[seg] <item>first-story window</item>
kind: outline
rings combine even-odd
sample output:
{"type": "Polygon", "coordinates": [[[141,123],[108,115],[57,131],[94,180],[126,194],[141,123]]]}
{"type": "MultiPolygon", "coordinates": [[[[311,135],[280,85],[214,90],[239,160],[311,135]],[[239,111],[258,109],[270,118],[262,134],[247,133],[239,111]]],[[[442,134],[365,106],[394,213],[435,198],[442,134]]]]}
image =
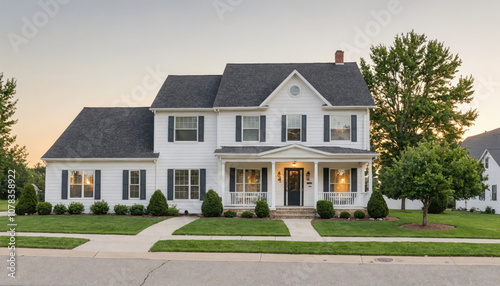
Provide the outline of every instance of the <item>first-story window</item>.
{"type": "Polygon", "coordinates": [[[197,141],[198,127],[198,119],[196,116],[188,117],[181,117],[177,116],[175,119],[175,141],[197,141]]]}
{"type": "Polygon", "coordinates": [[[492,185],[492,201],[497,201],[497,185],[492,185]]]}
{"type": "Polygon", "coordinates": [[[330,120],[331,120],[330,124],[331,128],[331,140],[350,140],[351,128],[351,117],[348,115],[333,115],[330,120]]]}
{"type": "Polygon", "coordinates": [[[94,198],[94,171],[70,171],[71,176],[70,177],[70,198],[94,198]]]}
{"type": "Polygon", "coordinates": [[[140,172],[138,169],[137,171],[133,170],[135,171],[130,171],[129,180],[129,198],[139,198],[140,188],[140,172]]]}
{"type": "Polygon", "coordinates": [[[236,180],[236,192],[260,192],[261,188],[261,169],[237,169],[236,180]]]}
{"type": "Polygon", "coordinates": [[[287,118],[287,141],[300,141],[301,139],[301,120],[302,116],[300,115],[288,115],[287,118]]]}
{"type": "Polygon", "coordinates": [[[259,125],[260,123],[259,116],[243,116],[243,124],[242,128],[243,134],[243,141],[259,141],[259,125]]]}
{"type": "Polygon", "coordinates": [[[350,169],[330,169],[330,191],[333,192],[350,192],[350,169]]]}
{"type": "Polygon", "coordinates": [[[479,200],[480,200],[484,201],[486,196],[485,195],[486,191],[483,191],[481,195],[479,196],[479,200]]]}
{"type": "Polygon", "coordinates": [[[175,199],[199,199],[199,170],[175,170],[175,179],[174,183],[175,195],[175,199]]]}

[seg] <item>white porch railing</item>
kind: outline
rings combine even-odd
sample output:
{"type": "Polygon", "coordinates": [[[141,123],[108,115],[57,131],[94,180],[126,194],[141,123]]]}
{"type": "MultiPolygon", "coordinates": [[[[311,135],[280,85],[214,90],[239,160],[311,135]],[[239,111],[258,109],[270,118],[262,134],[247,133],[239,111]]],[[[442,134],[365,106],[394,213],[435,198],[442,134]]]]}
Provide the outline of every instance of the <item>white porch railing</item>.
{"type": "Polygon", "coordinates": [[[361,206],[365,207],[367,203],[368,196],[369,192],[321,192],[317,195],[319,200],[327,200],[332,202],[334,206],[361,206]]]}
{"type": "Polygon", "coordinates": [[[271,207],[271,202],[270,200],[271,196],[266,192],[226,192],[225,195],[226,200],[225,201],[225,206],[231,206],[244,207],[249,206],[253,208],[258,200],[266,200],[271,207]]]}

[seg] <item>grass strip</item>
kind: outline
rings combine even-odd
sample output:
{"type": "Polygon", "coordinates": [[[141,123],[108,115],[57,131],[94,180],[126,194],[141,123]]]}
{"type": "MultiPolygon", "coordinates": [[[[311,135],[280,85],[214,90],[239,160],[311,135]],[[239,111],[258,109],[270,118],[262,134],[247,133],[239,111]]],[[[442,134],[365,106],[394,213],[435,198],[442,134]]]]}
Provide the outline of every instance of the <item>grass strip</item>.
{"type": "MultiPolygon", "coordinates": [[[[15,236],[15,248],[37,248],[60,249],[72,249],[90,240],[87,239],[77,238],[70,238],[48,237],[37,237],[15,236]]],[[[0,236],[0,247],[8,247],[10,240],[10,236],[0,236]]]]}
{"type": "Polygon", "coordinates": [[[173,235],[209,235],[232,236],[289,236],[290,234],[288,229],[282,221],[245,219],[213,219],[203,218],[192,222],[175,231],[173,235]]]}

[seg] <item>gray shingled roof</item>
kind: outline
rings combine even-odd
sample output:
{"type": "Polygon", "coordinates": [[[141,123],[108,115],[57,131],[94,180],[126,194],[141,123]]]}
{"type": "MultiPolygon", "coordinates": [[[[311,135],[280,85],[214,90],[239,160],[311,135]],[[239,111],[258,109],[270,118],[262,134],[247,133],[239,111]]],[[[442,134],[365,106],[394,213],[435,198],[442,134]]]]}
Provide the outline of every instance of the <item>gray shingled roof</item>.
{"type": "Polygon", "coordinates": [[[137,108],[84,108],[43,157],[43,159],[70,158],[158,158],[159,154],[153,152],[153,143],[154,115],[147,106],[137,108]]]}
{"type": "Polygon", "coordinates": [[[159,92],[151,106],[151,108],[212,108],[214,100],[216,96],[222,76],[218,75],[202,75],[174,76],[171,75],[167,77],[159,92]]]}
{"type": "MultiPolygon", "coordinates": [[[[214,151],[215,154],[258,154],[264,152],[281,148],[285,147],[287,146],[221,146],[221,148],[214,151]]],[[[333,146],[321,146],[317,147],[305,146],[316,150],[333,154],[367,154],[378,155],[378,153],[367,150],[348,148],[339,147],[333,146]]]]}
{"type": "Polygon", "coordinates": [[[356,63],[346,63],[343,65],[337,65],[333,63],[291,63],[287,64],[228,64],[225,69],[219,89],[214,103],[214,107],[259,106],[295,69],[327,100],[334,106],[374,106],[374,102],[368,88],[356,63]]]}
{"type": "Polygon", "coordinates": [[[465,139],[462,144],[462,147],[470,147],[470,154],[478,160],[487,148],[491,155],[495,160],[496,162],[500,164],[500,128],[496,129],[473,136],[471,136],[465,139]]]}

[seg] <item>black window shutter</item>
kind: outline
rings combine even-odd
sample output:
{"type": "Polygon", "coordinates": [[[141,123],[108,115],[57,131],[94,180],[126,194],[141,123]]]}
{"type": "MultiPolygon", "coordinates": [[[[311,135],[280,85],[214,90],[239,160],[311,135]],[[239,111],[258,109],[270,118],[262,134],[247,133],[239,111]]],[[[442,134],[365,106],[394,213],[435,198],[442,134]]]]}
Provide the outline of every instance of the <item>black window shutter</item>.
{"type": "Polygon", "coordinates": [[[287,133],[286,130],[288,129],[286,127],[287,119],[286,115],[282,115],[282,140],[280,141],[285,142],[286,142],[287,136],[286,137],[287,133]]]}
{"type": "Polygon", "coordinates": [[[302,115],[302,121],[301,136],[301,140],[302,142],[306,142],[307,138],[307,115],[302,115]]]}
{"type": "Polygon", "coordinates": [[[262,188],[261,192],[267,192],[268,190],[268,173],[267,168],[262,168],[261,172],[262,172],[261,176],[262,180],[262,188]]]}
{"type": "Polygon", "coordinates": [[[174,116],[169,116],[168,119],[168,142],[174,142],[174,116]]]}
{"type": "Polygon", "coordinates": [[[140,200],[145,200],[146,198],[146,170],[140,170],[140,200]]]}
{"type": "Polygon", "coordinates": [[[173,200],[174,198],[174,170],[172,169],[168,169],[167,174],[167,200],[173,200]]]}
{"type": "Polygon", "coordinates": [[[235,192],[236,186],[236,180],[235,176],[236,170],[235,168],[230,168],[230,192],[235,192]]]}
{"type": "Polygon", "coordinates": [[[323,190],[324,192],[328,192],[330,191],[329,188],[330,183],[329,182],[329,168],[324,168],[323,171],[323,179],[324,183],[323,190]]]}
{"type": "Polygon", "coordinates": [[[101,170],[95,170],[95,182],[94,195],[94,199],[96,200],[100,200],[101,198],[101,170]]]}
{"type": "Polygon", "coordinates": [[[242,140],[242,116],[238,115],[236,117],[236,124],[235,137],[236,142],[241,142],[242,140]]]}
{"type": "Polygon", "coordinates": [[[330,142],[330,116],[328,115],[324,115],[324,142],[330,142]]]}
{"type": "Polygon", "coordinates": [[[265,115],[261,115],[260,118],[260,142],[266,142],[266,117],[265,115]]]}
{"type": "Polygon", "coordinates": [[[122,198],[124,200],[128,200],[129,182],[129,171],[127,170],[123,170],[123,181],[122,198]]]}
{"type": "Polygon", "coordinates": [[[206,193],[206,169],[200,169],[200,199],[202,202],[206,193]]]}
{"type": "Polygon", "coordinates": [[[198,116],[198,142],[204,142],[204,116],[198,116]]]}
{"type": "Polygon", "coordinates": [[[351,168],[351,192],[357,192],[357,168],[351,168]]]}
{"type": "Polygon", "coordinates": [[[68,199],[68,183],[69,185],[68,176],[68,170],[62,170],[62,176],[61,193],[61,199],[68,199]]]}
{"type": "Polygon", "coordinates": [[[353,142],[357,142],[357,115],[351,115],[351,141],[353,142]]]}

